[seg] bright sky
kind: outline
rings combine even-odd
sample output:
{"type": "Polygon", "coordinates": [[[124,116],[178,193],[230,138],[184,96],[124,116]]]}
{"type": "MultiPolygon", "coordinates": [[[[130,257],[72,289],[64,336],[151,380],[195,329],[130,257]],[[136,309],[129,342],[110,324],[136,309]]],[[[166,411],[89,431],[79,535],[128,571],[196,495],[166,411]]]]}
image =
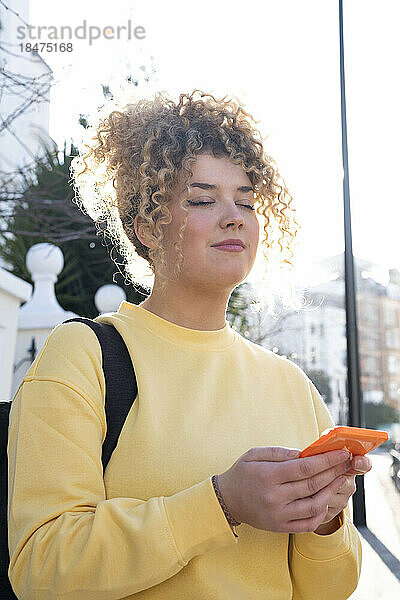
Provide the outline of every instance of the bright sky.
{"type": "MultiPolygon", "coordinates": [[[[51,95],[50,134],[62,149],[63,139],[78,141],[83,130],[78,123],[79,113],[90,113],[104,102],[101,84],[108,84],[114,92],[127,73],[144,78],[139,65],[145,65],[148,74],[154,69],[152,88],[165,90],[174,95],[197,88],[220,95],[235,94],[260,123],[261,134],[268,137],[266,150],[276,161],[294,199],[297,212],[296,218],[302,225],[296,250],[305,262],[344,252],[339,60],[339,0],[266,0],[228,3],[204,0],[194,9],[176,0],[143,2],[115,0],[111,3],[101,3],[95,0],[70,0],[65,4],[46,0],[31,0],[31,25],[82,25],[99,27],[125,25],[130,18],[133,27],[145,27],[145,39],[117,40],[74,40],[72,53],[42,53],[43,57],[53,70],[56,83],[51,95]]],[[[400,81],[398,76],[400,52],[400,3],[396,0],[344,0],[344,31],[351,212],[352,216],[353,250],[356,257],[372,261],[384,268],[400,268],[400,193],[396,175],[399,171],[400,107],[400,81]]],[[[383,272],[380,281],[387,282],[383,272]]]]}

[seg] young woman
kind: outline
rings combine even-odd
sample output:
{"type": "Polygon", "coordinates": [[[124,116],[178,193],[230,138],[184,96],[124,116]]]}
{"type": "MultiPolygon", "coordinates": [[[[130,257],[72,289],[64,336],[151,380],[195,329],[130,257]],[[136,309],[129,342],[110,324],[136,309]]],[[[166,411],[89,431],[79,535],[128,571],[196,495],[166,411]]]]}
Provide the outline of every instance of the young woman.
{"type": "Polygon", "coordinates": [[[155,279],[149,297],[138,306],[124,301],[116,312],[101,315],[94,320],[113,324],[125,340],[136,371],[138,393],[103,478],[101,452],[106,430],[101,349],[93,331],[81,322],[57,325],[16,392],[10,416],[9,441],[9,517],[10,579],[17,595],[28,600],[115,600],[124,598],[168,600],[299,600],[308,599],[341,600],[349,597],[357,585],[361,570],[362,546],[348,504],[355,489],[355,475],[371,469],[369,457],[355,459],[337,451],[301,459],[298,452],[335,423],[314,384],[296,364],[244,338],[224,318],[231,291],[250,274],[259,247],[260,217],[265,219],[263,243],[268,239],[270,217],[277,219],[283,239],[295,230],[288,214],[287,190],[276,182],[278,175],[265,151],[249,114],[236,102],[193,92],[176,103],[159,93],[152,100],[133,101],[101,118],[84,152],[74,162],[74,178],[83,208],[97,221],[102,217],[125,257],[132,284],[143,279],[139,274],[145,262],[155,279]]]}

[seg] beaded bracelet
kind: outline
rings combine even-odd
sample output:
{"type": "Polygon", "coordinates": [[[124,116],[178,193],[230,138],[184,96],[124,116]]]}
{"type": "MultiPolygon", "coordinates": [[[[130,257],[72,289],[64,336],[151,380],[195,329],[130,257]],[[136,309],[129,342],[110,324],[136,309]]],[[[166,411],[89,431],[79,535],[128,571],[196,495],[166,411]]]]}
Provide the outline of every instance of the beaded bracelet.
{"type": "MultiPolygon", "coordinates": [[[[212,478],[213,487],[219,502],[226,518],[231,528],[237,526],[241,524],[241,522],[236,521],[229,512],[229,511],[225,504],[218,486],[217,475],[213,475],[212,478]]],[[[238,536],[233,529],[234,536],[238,538],[238,536]]]]}

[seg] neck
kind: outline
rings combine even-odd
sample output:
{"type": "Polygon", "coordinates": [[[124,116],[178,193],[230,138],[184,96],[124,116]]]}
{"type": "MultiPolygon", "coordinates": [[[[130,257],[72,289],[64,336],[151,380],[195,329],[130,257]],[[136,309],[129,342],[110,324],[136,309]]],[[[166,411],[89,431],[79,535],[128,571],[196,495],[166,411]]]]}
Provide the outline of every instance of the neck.
{"type": "Polygon", "coordinates": [[[158,286],[155,281],[151,295],[139,306],[165,319],[178,325],[188,328],[198,330],[216,330],[221,329],[225,326],[226,308],[229,298],[231,292],[222,291],[206,294],[197,289],[188,289],[172,284],[168,282],[164,291],[161,293],[158,286]]]}

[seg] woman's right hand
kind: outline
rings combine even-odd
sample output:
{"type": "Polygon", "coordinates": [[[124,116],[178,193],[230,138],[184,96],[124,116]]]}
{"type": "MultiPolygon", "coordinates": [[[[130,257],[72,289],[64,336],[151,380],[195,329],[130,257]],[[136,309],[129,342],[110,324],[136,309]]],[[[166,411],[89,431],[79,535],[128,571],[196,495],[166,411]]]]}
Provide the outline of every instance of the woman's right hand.
{"type": "Polygon", "coordinates": [[[340,478],[349,468],[351,455],[343,456],[341,451],[336,450],[313,456],[302,458],[298,457],[300,450],[277,446],[261,447],[253,447],[245,453],[225,472],[218,476],[218,485],[225,503],[230,513],[236,520],[258,529],[286,533],[302,533],[314,531],[325,520],[330,500],[338,491],[346,480],[340,478]]]}

